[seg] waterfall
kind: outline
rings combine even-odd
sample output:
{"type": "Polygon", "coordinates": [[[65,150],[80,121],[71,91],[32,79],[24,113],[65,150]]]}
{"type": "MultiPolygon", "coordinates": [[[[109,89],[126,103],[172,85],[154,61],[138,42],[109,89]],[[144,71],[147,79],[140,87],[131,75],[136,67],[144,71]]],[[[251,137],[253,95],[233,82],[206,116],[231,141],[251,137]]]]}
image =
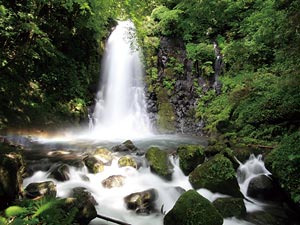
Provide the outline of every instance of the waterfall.
{"type": "Polygon", "coordinates": [[[151,124],[146,109],[146,103],[143,79],[144,74],[143,65],[141,61],[141,56],[135,36],[135,28],[132,22],[128,21],[120,21],[117,26],[110,36],[107,42],[102,64],[101,83],[97,96],[94,112],[90,117],[90,125],[91,135],[95,136],[99,139],[126,139],[144,137],[151,135],[151,124]]]}

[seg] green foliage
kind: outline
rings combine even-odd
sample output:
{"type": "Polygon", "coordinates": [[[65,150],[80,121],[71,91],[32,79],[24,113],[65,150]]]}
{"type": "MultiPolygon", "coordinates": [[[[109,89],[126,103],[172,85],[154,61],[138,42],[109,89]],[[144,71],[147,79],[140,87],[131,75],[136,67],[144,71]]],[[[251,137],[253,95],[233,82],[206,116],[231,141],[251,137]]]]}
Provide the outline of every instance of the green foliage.
{"type": "Polygon", "coordinates": [[[39,224],[43,225],[66,224],[74,224],[74,220],[76,212],[75,208],[68,212],[63,210],[64,204],[64,200],[57,199],[51,198],[43,198],[38,200],[24,200],[17,205],[12,206],[8,207],[5,211],[5,217],[0,217],[0,224],[7,224],[10,220],[10,224],[19,225],[27,224],[30,225],[34,225],[39,224]]]}
{"type": "Polygon", "coordinates": [[[300,176],[299,172],[300,168],[300,153],[299,149],[300,141],[300,136],[299,131],[288,136],[284,137],[280,143],[280,145],[269,154],[266,159],[266,163],[271,169],[274,174],[279,180],[283,188],[289,192],[292,199],[295,203],[300,204],[300,189],[299,191],[300,183],[300,176]]]}

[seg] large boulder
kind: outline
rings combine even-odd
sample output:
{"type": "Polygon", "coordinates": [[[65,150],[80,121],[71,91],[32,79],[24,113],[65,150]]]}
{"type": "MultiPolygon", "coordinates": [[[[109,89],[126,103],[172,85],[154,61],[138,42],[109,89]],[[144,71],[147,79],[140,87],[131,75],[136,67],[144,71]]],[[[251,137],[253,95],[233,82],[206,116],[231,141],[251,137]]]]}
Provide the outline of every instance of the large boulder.
{"type": "Polygon", "coordinates": [[[26,198],[33,199],[44,197],[50,197],[55,198],[56,196],[57,191],[54,182],[50,181],[46,181],[46,182],[35,183],[31,183],[25,187],[24,191],[24,195],[26,198]]]}
{"type": "Polygon", "coordinates": [[[90,173],[95,173],[93,174],[101,172],[104,170],[104,163],[99,159],[93,156],[89,155],[88,156],[84,158],[84,162],[90,173]]]}
{"type": "Polygon", "coordinates": [[[138,149],[133,143],[131,140],[128,140],[119,145],[113,147],[112,150],[114,152],[136,152],[138,149]]]}
{"type": "Polygon", "coordinates": [[[247,196],[255,198],[261,200],[273,201],[276,200],[283,200],[284,198],[283,193],[280,189],[279,185],[275,182],[274,182],[272,178],[266,175],[262,174],[252,178],[249,183],[247,191],[247,196]]]}
{"type": "Polygon", "coordinates": [[[65,206],[66,213],[69,212],[75,212],[75,220],[78,224],[82,225],[86,225],[97,216],[97,212],[95,206],[97,203],[92,195],[82,187],[77,187],[79,188],[74,188],[70,197],[70,198],[65,199],[66,208],[65,206]]]}
{"type": "Polygon", "coordinates": [[[172,209],[168,212],[164,218],[164,225],[186,225],[190,224],[197,225],[223,225],[223,218],[212,204],[207,199],[200,195],[197,191],[193,190],[189,190],[181,195],[177,201],[172,209]]]}
{"type": "Polygon", "coordinates": [[[238,183],[235,175],[235,171],[232,164],[230,160],[221,154],[217,154],[212,158],[205,162],[199,166],[192,172],[191,172],[189,176],[189,180],[192,185],[195,189],[204,188],[211,190],[209,191],[230,195],[234,197],[243,197],[243,195],[240,191],[238,183]]]}
{"type": "Polygon", "coordinates": [[[136,161],[135,160],[135,159],[130,156],[122,156],[118,161],[118,166],[121,167],[125,167],[127,166],[132,167],[136,169],[137,169],[138,166],[136,161]]]}
{"type": "Polygon", "coordinates": [[[218,211],[223,217],[224,218],[231,217],[235,217],[240,218],[246,215],[246,208],[244,202],[242,198],[233,198],[229,197],[231,198],[219,198],[214,201],[213,204],[218,211]]]}
{"type": "Polygon", "coordinates": [[[121,175],[114,175],[110,176],[102,181],[103,188],[104,187],[110,189],[115,187],[119,187],[123,186],[125,179],[125,177],[121,175]]]}
{"type": "Polygon", "coordinates": [[[177,148],[177,153],[179,157],[179,165],[184,174],[187,175],[191,172],[200,164],[204,162],[205,158],[204,152],[204,148],[202,146],[198,145],[182,145],[177,148]]]}
{"type": "Polygon", "coordinates": [[[173,166],[170,161],[168,155],[168,153],[162,150],[157,147],[151,147],[147,152],[146,154],[146,158],[148,161],[149,162],[151,171],[156,174],[165,179],[170,180],[172,179],[173,167],[173,166]]]}
{"type": "Polygon", "coordinates": [[[69,166],[65,164],[61,164],[59,165],[60,164],[56,165],[52,168],[50,173],[48,177],[48,178],[52,178],[57,180],[60,181],[66,181],[70,179],[69,172],[70,174],[69,167],[69,166]]]}
{"type": "Polygon", "coordinates": [[[139,214],[148,214],[155,210],[155,205],[154,203],[158,196],[158,192],[154,189],[150,189],[140,192],[133,193],[125,197],[124,200],[127,207],[127,209],[134,210],[139,214]]]}
{"type": "Polygon", "coordinates": [[[18,198],[18,196],[21,192],[22,180],[22,176],[24,172],[24,165],[22,157],[20,153],[15,150],[11,150],[7,151],[6,147],[4,143],[0,143],[0,200],[0,209],[6,208],[11,202],[18,198]]]}
{"type": "Polygon", "coordinates": [[[105,165],[111,165],[111,163],[113,159],[113,157],[112,152],[105,148],[99,148],[94,151],[93,156],[97,158],[102,161],[105,165]]]}

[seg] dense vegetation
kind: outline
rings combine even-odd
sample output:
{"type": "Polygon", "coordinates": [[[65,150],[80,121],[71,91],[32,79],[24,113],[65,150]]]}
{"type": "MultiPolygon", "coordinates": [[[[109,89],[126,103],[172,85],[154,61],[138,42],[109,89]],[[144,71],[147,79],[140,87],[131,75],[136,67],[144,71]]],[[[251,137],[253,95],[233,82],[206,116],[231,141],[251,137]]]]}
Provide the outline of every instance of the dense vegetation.
{"type": "Polygon", "coordinates": [[[197,95],[197,106],[194,112],[195,122],[202,120],[205,124],[205,132],[211,135],[220,134],[234,144],[258,144],[274,147],[279,146],[270,156],[274,161],[270,165],[278,174],[296,202],[300,199],[298,174],[293,171],[299,171],[300,160],[299,143],[300,95],[299,91],[300,81],[300,32],[300,2],[296,0],[223,0],[218,1],[204,0],[150,0],[146,1],[128,0],[52,0],[48,1],[38,0],[20,0],[10,1],[0,0],[0,121],[0,128],[22,126],[50,126],[58,122],[65,123],[79,121],[86,117],[87,107],[92,103],[99,72],[102,42],[108,35],[114,19],[129,17],[136,23],[144,52],[149,92],[166,93],[172,96],[176,79],[185,75],[186,66],[175,57],[168,61],[168,76],[162,80],[158,79],[157,57],[161,36],[181,40],[187,59],[193,62],[194,85],[197,95]],[[223,61],[220,79],[222,86],[221,93],[217,93],[213,88],[203,89],[197,81],[201,76],[210,79],[215,73],[215,60],[214,43],[218,48],[223,61]],[[284,159],[287,164],[283,167],[279,162],[284,159]],[[291,142],[297,143],[289,148],[291,142]]]}

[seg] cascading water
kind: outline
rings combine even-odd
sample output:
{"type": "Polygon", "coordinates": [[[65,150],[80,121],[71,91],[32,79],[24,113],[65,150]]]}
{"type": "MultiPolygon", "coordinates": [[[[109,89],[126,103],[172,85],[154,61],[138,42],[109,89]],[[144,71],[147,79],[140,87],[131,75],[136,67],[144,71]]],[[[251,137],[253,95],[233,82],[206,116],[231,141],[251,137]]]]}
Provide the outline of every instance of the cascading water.
{"type": "Polygon", "coordinates": [[[151,124],[146,109],[146,103],[144,91],[143,78],[144,73],[139,51],[135,37],[135,29],[133,23],[129,21],[121,21],[110,36],[106,44],[106,50],[103,61],[103,66],[100,90],[97,95],[95,109],[92,116],[90,116],[90,125],[91,135],[95,136],[99,139],[124,139],[144,137],[151,135],[151,124]]]}

